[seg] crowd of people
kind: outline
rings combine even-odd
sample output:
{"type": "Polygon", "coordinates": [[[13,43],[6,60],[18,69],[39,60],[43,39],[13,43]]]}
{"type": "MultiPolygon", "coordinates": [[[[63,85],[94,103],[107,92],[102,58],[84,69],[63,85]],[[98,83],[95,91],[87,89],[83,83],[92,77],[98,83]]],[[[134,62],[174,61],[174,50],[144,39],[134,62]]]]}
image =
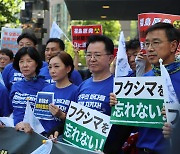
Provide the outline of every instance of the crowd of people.
{"type": "MultiPolygon", "coordinates": [[[[116,96],[113,92],[114,74],[116,65],[116,59],[113,54],[114,50],[114,45],[111,39],[104,35],[93,35],[88,38],[86,45],[86,62],[88,69],[88,75],[82,79],[82,72],[78,70],[78,52],[75,48],[75,57],[74,62],[70,55],[65,50],[65,44],[61,39],[55,38],[51,38],[47,41],[45,51],[45,61],[42,61],[39,53],[36,48],[37,40],[34,34],[30,33],[22,33],[17,40],[19,50],[14,57],[9,49],[2,49],[0,52],[0,68],[2,72],[2,83],[0,83],[0,116],[9,116],[12,114],[16,130],[20,130],[29,133],[33,131],[31,125],[23,121],[27,102],[31,107],[33,111],[35,107],[37,92],[41,91],[54,93],[54,104],[49,104],[49,110],[54,117],[53,120],[49,120],[39,119],[45,130],[42,135],[52,138],[57,138],[62,135],[67,112],[71,101],[73,101],[82,105],[110,116],[112,106],[118,103],[116,96]],[[87,97],[92,94],[97,96],[93,98],[87,97]],[[69,103],[64,104],[59,100],[63,100],[69,103]],[[96,99],[101,96],[105,99],[96,99]]],[[[175,55],[179,44],[180,36],[180,32],[168,23],[158,23],[148,28],[144,45],[146,54],[140,50],[140,44],[138,39],[132,39],[126,43],[126,51],[129,64],[132,70],[127,76],[129,77],[144,76],[160,76],[159,59],[161,58],[169,74],[178,99],[180,101],[180,88],[179,90],[180,79],[178,74],[180,74],[180,64],[179,60],[175,55]]],[[[138,154],[171,154],[171,147],[170,138],[174,142],[171,124],[165,123],[163,129],[140,127],[136,127],[113,124],[105,144],[103,152],[106,154],[123,154],[122,147],[132,132],[138,132],[138,137],[136,147],[138,154]]],[[[0,127],[4,127],[1,123],[0,127]]]]}

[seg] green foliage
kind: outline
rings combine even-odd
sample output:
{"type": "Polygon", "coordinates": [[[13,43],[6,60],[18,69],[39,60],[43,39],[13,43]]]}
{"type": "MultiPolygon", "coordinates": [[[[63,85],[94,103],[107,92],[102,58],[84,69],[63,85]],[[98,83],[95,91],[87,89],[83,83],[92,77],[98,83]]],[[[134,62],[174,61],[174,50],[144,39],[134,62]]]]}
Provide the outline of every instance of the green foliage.
{"type": "Polygon", "coordinates": [[[22,2],[22,0],[0,0],[0,27],[2,27],[6,24],[10,23],[14,23],[19,24],[19,21],[17,16],[20,11],[20,7],[22,2]]]}

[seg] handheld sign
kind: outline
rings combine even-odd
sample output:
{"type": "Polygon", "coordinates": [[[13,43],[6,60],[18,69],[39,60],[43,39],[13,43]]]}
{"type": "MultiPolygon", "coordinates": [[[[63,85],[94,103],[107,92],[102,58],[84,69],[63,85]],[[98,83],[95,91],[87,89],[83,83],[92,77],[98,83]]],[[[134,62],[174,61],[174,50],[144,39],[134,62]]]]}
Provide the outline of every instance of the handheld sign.
{"type": "Polygon", "coordinates": [[[71,28],[71,32],[72,40],[74,47],[78,47],[80,49],[85,49],[86,45],[86,42],[89,36],[92,35],[98,34],[102,34],[102,26],[100,25],[84,25],[82,26],[72,26],[71,28]]]}
{"type": "Polygon", "coordinates": [[[1,49],[3,48],[7,48],[13,51],[14,55],[15,55],[18,50],[18,46],[17,41],[18,36],[22,33],[22,29],[20,28],[8,28],[2,27],[1,34],[1,49]]]}
{"type": "Polygon", "coordinates": [[[53,120],[54,118],[54,117],[49,110],[49,105],[50,103],[54,103],[54,93],[52,92],[38,92],[37,95],[37,100],[35,105],[34,114],[38,119],[49,120],[53,120]]]}
{"type": "Polygon", "coordinates": [[[64,130],[63,139],[71,144],[75,145],[82,148],[90,150],[103,150],[104,145],[108,135],[111,128],[110,119],[110,117],[99,112],[100,111],[93,110],[84,106],[81,105],[74,102],[71,102],[67,115],[64,130]]]}
{"type": "Polygon", "coordinates": [[[147,76],[149,77],[127,77],[115,78],[114,81],[114,87],[113,91],[116,95],[117,96],[118,104],[113,107],[112,108],[110,121],[114,124],[127,125],[134,126],[147,127],[158,128],[162,128],[165,119],[164,118],[161,113],[161,110],[163,106],[164,101],[163,90],[163,82],[161,77],[153,77],[147,76]]]}

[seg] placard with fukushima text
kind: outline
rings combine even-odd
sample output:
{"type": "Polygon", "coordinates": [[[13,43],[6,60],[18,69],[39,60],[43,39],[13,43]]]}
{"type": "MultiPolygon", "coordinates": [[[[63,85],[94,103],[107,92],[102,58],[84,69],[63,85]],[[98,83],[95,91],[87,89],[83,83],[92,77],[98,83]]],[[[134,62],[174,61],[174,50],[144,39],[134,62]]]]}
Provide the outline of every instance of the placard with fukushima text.
{"type": "Polygon", "coordinates": [[[163,89],[163,82],[162,77],[153,77],[147,76],[149,77],[122,77],[114,78],[114,87],[113,91],[116,95],[117,96],[118,104],[112,107],[111,114],[111,120],[110,118],[111,123],[116,124],[123,125],[138,126],[143,127],[162,128],[163,125],[166,119],[162,116],[161,111],[164,102],[163,89]]]}
{"type": "Polygon", "coordinates": [[[67,114],[64,130],[63,139],[69,143],[85,149],[92,150],[92,151],[96,150],[100,150],[102,151],[106,140],[108,135],[111,128],[110,119],[110,117],[100,112],[86,107],[82,105],[78,104],[72,101],[67,114]]]}

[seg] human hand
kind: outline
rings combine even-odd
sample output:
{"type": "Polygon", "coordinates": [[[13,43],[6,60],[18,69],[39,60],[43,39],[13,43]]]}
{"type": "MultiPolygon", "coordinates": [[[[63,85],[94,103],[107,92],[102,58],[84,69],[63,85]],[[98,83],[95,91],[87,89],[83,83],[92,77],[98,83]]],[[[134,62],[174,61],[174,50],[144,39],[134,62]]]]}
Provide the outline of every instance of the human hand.
{"type": "Polygon", "coordinates": [[[164,125],[162,129],[163,129],[162,134],[163,132],[164,138],[170,138],[172,134],[173,128],[172,130],[172,125],[171,124],[166,122],[165,124],[164,122],[164,125]]]}
{"type": "Polygon", "coordinates": [[[59,136],[59,132],[57,131],[55,131],[53,135],[52,133],[49,137],[49,139],[50,139],[54,142],[56,143],[57,141],[57,137],[59,136]]]}
{"type": "Polygon", "coordinates": [[[15,129],[18,131],[24,131],[26,133],[32,133],[33,131],[33,130],[30,125],[29,123],[26,123],[22,121],[20,122],[17,124],[16,123],[15,129]]]}
{"type": "Polygon", "coordinates": [[[110,106],[113,106],[117,104],[118,103],[117,100],[116,95],[114,93],[110,93],[110,106]]]}
{"type": "Polygon", "coordinates": [[[78,47],[73,47],[73,48],[75,55],[78,55],[80,50],[78,47]]]}
{"type": "Polygon", "coordinates": [[[65,113],[60,109],[58,109],[60,108],[52,104],[49,105],[49,110],[52,114],[53,115],[61,119],[65,119],[65,113]]]}
{"type": "Polygon", "coordinates": [[[0,128],[4,128],[5,126],[5,125],[0,119],[0,128]]]}
{"type": "Polygon", "coordinates": [[[166,113],[164,105],[163,108],[161,109],[161,113],[166,119],[166,113]]]}

